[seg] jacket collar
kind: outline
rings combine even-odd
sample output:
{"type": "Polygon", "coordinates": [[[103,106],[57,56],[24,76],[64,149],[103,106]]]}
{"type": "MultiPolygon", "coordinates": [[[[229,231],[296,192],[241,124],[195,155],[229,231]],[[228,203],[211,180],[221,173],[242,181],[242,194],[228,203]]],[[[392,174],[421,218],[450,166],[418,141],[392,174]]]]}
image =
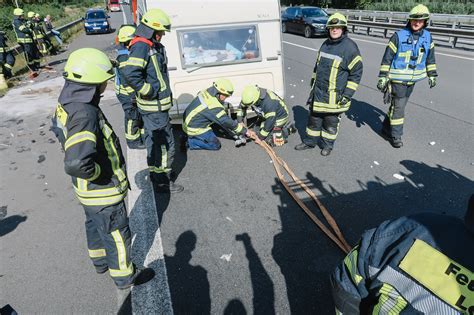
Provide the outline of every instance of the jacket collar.
{"type": "Polygon", "coordinates": [[[71,103],[87,103],[98,107],[100,100],[100,95],[98,85],[83,84],[66,80],[63,88],[58,99],[58,102],[63,105],[71,103]]]}

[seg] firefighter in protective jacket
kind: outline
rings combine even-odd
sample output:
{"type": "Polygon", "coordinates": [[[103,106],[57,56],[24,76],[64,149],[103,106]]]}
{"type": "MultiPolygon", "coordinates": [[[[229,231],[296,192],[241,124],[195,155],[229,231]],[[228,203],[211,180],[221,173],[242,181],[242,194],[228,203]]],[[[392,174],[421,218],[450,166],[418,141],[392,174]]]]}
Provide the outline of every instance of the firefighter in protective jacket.
{"type": "Polygon", "coordinates": [[[12,77],[13,67],[15,62],[15,58],[12,53],[9,49],[6,42],[7,38],[5,32],[0,30],[0,90],[4,90],[8,88],[7,83],[6,85],[5,79],[12,77]]]}
{"type": "Polygon", "coordinates": [[[306,131],[306,137],[303,142],[295,147],[296,150],[304,150],[313,148],[317,145],[322,146],[321,155],[326,156],[330,154],[339,131],[339,126],[342,113],[348,110],[351,104],[351,99],[357,88],[362,76],[363,69],[362,60],[357,44],[347,36],[347,18],[338,12],[329,17],[326,27],[330,36],[322,45],[318,54],[311,81],[312,88],[308,102],[310,107],[310,113],[306,131]]]}
{"type": "Polygon", "coordinates": [[[119,30],[117,38],[119,43],[117,51],[117,56],[118,68],[116,68],[115,87],[115,92],[117,97],[121,104],[124,111],[125,129],[125,136],[128,147],[132,149],[144,149],[143,137],[144,131],[140,112],[138,110],[135,97],[135,93],[132,87],[129,86],[122,72],[122,69],[126,64],[129,54],[128,48],[130,41],[134,38],[134,34],[136,29],[135,25],[123,25],[119,30]]]}
{"type": "Polygon", "coordinates": [[[151,9],[144,14],[135,32],[135,38],[131,41],[129,49],[129,57],[125,65],[121,70],[126,80],[136,93],[136,101],[143,119],[145,135],[145,144],[147,148],[147,161],[154,186],[157,192],[176,193],[183,191],[184,187],[174,183],[174,178],[171,167],[174,159],[175,149],[175,144],[168,111],[172,105],[172,97],[168,74],[166,52],[161,40],[165,33],[170,31],[171,23],[167,14],[159,9],[151,9]]]}
{"type": "Polygon", "coordinates": [[[382,136],[390,141],[391,145],[397,149],[403,146],[402,138],[405,113],[405,108],[409,98],[414,88],[415,83],[427,77],[430,88],[433,88],[436,84],[438,75],[435,58],[435,46],[433,40],[429,31],[425,29],[430,15],[428,8],[421,4],[416,6],[411,10],[408,18],[408,22],[405,28],[396,32],[390,39],[384,54],[381,64],[377,86],[379,90],[391,96],[391,98],[389,110],[383,122],[382,136]]]}
{"type": "Polygon", "coordinates": [[[197,97],[188,105],[183,115],[183,131],[188,135],[188,147],[192,150],[219,150],[221,147],[221,143],[212,130],[211,126],[215,123],[222,127],[228,133],[233,136],[238,136],[246,134],[249,136],[255,137],[255,133],[246,129],[243,125],[232,119],[227,114],[223,104],[226,98],[232,95],[234,91],[232,83],[228,79],[220,78],[215,81],[211,87],[198,93],[197,97]]]}
{"type": "Polygon", "coordinates": [[[259,139],[267,141],[270,145],[281,146],[287,142],[288,135],[294,131],[293,124],[290,124],[288,110],[287,106],[281,98],[274,92],[254,85],[249,85],[243,88],[241,101],[239,109],[237,112],[237,120],[240,124],[246,116],[249,107],[257,114],[260,125],[259,131],[256,133],[259,139]]]}
{"type": "Polygon", "coordinates": [[[21,47],[25,55],[25,58],[29,67],[31,71],[35,71],[39,70],[40,66],[40,57],[38,49],[33,41],[33,37],[31,29],[27,26],[27,22],[24,18],[24,12],[21,8],[16,8],[13,13],[14,15],[13,23],[12,23],[18,43],[21,47]]]}
{"type": "Polygon", "coordinates": [[[422,213],[383,222],[379,227],[366,231],[357,245],[337,268],[331,277],[332,290],[336,306],[336,314],[436,314],[449,315],[474,314],[474,194],[470,200],[464,223],[460,218],[432,213],[422,213]]]}
{"type": "Polygon", "coordinates": [[[71,177],[74,190],[79,201],[85,210],[86,220],[85,224],[89,255],[98,273],[109,272],[117,287],[123,289],[148,281],[155,275],[152,269],[137,270],[131,260],[131,234],[124,200],[129,186],[124,158],[120,146],[120,142],[99,106],[100,96],[105,90],[108,80],[115,76],[110,59],[101,51],[91,48],[82,48],[71,53],[65,66],[65,83],[58,100],[58,104],[52,120],[52,128],[65,152],[64,169],[71,177]]]}

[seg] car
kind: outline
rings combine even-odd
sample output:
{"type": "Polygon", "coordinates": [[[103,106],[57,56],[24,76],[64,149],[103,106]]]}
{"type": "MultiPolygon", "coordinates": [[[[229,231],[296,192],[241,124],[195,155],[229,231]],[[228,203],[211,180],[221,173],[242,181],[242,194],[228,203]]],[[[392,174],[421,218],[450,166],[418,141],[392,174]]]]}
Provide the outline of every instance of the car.
{"type": "Polygon", "coordinates": [[[108,16],[105,10],[101,9],[89,9],[86,13],[84,20],[84,25],[85,31],[87,35],[94,33],[111,33],[111,26],[109,20],[110,16],[108,16]]]}
{"type": "Polygon", "coordinates": [[[329,16],[324,10],[318,7],[302,6],[304,7],[289,7],[284,10],[282,14],[282,33],[298,33],[303,34],[306,38],[310,38],[316,35],[323,36],[327,36],[326,25],[329,16]]]}

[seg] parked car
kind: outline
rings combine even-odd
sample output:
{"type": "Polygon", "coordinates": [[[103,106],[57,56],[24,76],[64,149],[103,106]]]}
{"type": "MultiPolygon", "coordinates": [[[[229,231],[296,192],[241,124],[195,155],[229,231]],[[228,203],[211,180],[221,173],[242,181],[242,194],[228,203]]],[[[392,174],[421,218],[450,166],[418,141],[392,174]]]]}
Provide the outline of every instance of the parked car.
{"type": "Polygon", "coordinates": [[[303,34],[307,38],[313,37],[315,35],[326,35],[326,25],[328,18],[328,14],[322,9],[318,7],[312,7],[306,6],[304,7],[289,7],[284,10],[282,16],[282,32],[297,33],[303,34]]]}
{"type": "Polygon", "coordinates": [[[105,10],[101,9],[89,9],[86,13],[84,20],[84,25],[86,34],[88,35],[92,33],[107,33],[111,32],[111,26],[109,20],[110,16],[108,16],[105,10]]]}

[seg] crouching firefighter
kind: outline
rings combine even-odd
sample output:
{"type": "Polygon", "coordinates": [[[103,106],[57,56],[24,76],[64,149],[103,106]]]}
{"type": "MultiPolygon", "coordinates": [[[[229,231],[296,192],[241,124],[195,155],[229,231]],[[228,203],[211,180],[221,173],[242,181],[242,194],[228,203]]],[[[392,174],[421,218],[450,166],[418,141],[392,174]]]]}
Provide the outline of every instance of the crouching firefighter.
{"type": "Polygon", "coordinates": [[[389,141],[394,148],[401,148],[403,145],[402,139],[406,105],[411,94],[414,88],[415,83],[422,80],[428,76],[428,83],[431,89],[436,85],[437,79],[437,68],[435,58],[435,46],[430,33],[426,28],[430,13],[427,7],[421,4],[414,7],[410,12],[406,27],[392,35],[386,48],[381,64],[377,88],[384,93],[391,97],[384,97],[384,102],[390,103],[389,110],[384,119],[381,134],[385,139],[389,141]]]}
{"type": "Polygon", "coordinates": [[[198,93],[197,97],[188,105],[183,115],[183,131],[188,135],[188,146],[190,150],[219,150],[222,145],[210,126],[217,124],[232,136],[240,136],[245,135],[249,137],[255,137],[255,132],[248,130],[242,124],[230,118],[227,114],[224,105],[225,100],[234,93],[234,89],[232,84],[229,80],[221,78],[216,80],[211,87],[198,93]]]}
{"type": "Polygon", "coordinates": [[[0,92],[4,90],[8,89],[8,84],[7,86],[6,80],[12,77],[13,68],[15,61],[15,57],[9,49],[6,43],[7,39],[4,31],[0,31],[0,92]]]}
{"type": "Polygon", "coordinates": [[[338,134],[341,118],[341,114],[349,109],[351,104],[351,99],[358,87],[363,71],[362,59],[357,44],[347,36],[347,18],[338,12],[329,17],[326,27],[329,35],[327,40],[322,44],[317,57],[311,81],[311,90],[309,99],[310,113],[306,130],[306,138],[294,148],[298,150],[304,150],[313,148],[317,145],[321,146],[321,155],[327,156],[331,153],[338,134]]]}
{"type": "Polygon", "coordinates": [[[135,36],[129,44],[129,57],[121,72],[128,83],[136,93],[136,101],[144,123],[145,139],[145,144],[147,148],[147,162],[155,190],[164,193],[178,193],[184,190],[183,186],[174,183],[174,175],[171,168],[173,163],[175,151],[175,142],[168,112],[172,105],[172,94],[169,80],[165,47],[161,43],[161,39],[171,28],[171,23],[167,14],[159,9],[151,9],[144,14],[135,32],[135,36]]]}
{"type": "Polygon", "coordinates": [[[116,68],[115,87],[115,91],[117,98],[121,104],[124,111],[125,131],[125,135],[127,146],[131,149],[142,149],[146,148],[144,144],[144,134],[143,123],[140,112],[139,112],[136,104],[135,93],[132,87],[129,86],[122,73],[122,69],[126,64],[129,54],[128,47],[132,38],[133,40],[136,27],[133,25],[124,25],[119,29],[118,36],[118,40],[117,59],[118,67],[116,68]]]}
{"type": "Polygon", "coordinates": [[[431,213],[421,213],[383,222],[379,227],[366,231],[359,242],[336,269],[331,278],[332,289],[336,307],[336,314],[401,314],[474,315],[474,196],[472,194],[464,221],[456,217],[431,213]]]}
{"type": "Polygon", "coordinates": [[[129,227],[127,213],[124,201],[129,185],[126,173],[126,168],[119,141],[99,106],[100,96],[105,90],[108,80],[115,76],[110,59],[102,52],[92,48],[82,48],[71,53],[64,68],[65,83],[58,100],[58,104],[52,119],[52,128],[65,153],[64,162],[64,169],[71,177],[76,195],[84,209],[86,218],[85,225],[89,255],[96,270],[100,275],[108,270],[118,289],[124,289],[147,282],[154,277],[154,269],[137,270],[131,260],[131,233],[129,227]]]}
{"type": "Polygon", "coordinates": [[[275,93],[269,90],[253,85],[249,85],[243,88],[241,103],[239,109],[237,112],[237,120],[240,124],[246,116],[249,107],[257,114],[260,125],[259,131],[255,133],[259,139],[264,141],[273,146],[283,146],[287,141],[288,136],[296,131],[294,124],[291,124],[289,120],[289,116],[287,107],[282,99],[275,93]]]}

